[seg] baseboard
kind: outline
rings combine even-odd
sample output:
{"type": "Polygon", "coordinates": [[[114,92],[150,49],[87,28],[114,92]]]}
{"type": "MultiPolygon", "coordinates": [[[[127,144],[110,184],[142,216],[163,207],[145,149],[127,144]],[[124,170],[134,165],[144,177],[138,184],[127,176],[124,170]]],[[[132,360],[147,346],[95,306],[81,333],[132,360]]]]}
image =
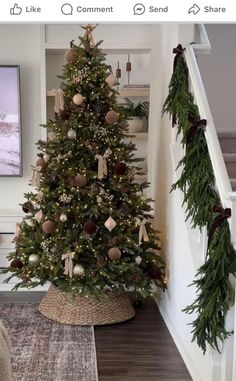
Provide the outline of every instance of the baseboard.
{"type": "Polygon", "coordinates": [[[181,339],[179,335],[174,326],[174,324],[171,319],[163,305],[157,300],[156,300],[159,310],[168,329],[183,360],[191,376],[193,381],[204,381],[198,372],[191,358],[188,353],[188,352],[183,344],[181,339]]]}

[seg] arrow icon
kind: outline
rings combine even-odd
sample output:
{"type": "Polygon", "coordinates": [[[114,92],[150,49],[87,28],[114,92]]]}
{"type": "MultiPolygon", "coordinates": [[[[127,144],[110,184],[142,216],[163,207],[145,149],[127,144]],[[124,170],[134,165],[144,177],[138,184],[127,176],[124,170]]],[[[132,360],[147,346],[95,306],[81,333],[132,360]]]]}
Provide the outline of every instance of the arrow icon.
{"type": "Polygon", "coordinates": [[[193,4],[192,8],[191,6],[189,10],[188,9],[188,14],[194,13],[192,14],[196,15],[200,10],[200,8],[197,4],[193,4]]]}

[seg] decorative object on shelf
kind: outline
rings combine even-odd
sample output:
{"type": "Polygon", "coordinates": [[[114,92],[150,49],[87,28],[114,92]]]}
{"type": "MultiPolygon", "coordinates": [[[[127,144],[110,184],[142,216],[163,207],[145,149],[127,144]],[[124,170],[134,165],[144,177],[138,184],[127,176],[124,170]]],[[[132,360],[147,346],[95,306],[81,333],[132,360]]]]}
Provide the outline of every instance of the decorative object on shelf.
{"type": "Polygon", "coordinates": [[[125,103],[124,107],[125,111],[125,116],[127,119],[128,126],[130,134],[131,133],[137,133],[142,131],[144,126],[144,118],[146,119],[148,118],[149,110],[149,102],[145,101],[146,102],[139,102],[136,106],[129,98],[125,98],[126,103],[125,103]]]}
{"type": "Polygon", "coordinates": [[[119,62],[118,60],[116,72],[117,84],[117,91],[119,91],[119,80],[121,77],[121,71],[120,67],[119,62]]]}
{"type": "Polygon", "coordinates": [[[64,91],[60,88],[56,90],[55,91],[55,101],[54,110],[56,114],[59,114],[62,110],[63,112],[65,107],[64,96],[64,91]]]}
{"type": "Polygon", "coordinates": [[[126,71],[128,74],[128,85],[130,85],[130,74],[132,70],[132,65],[130,59],[130,55],[128,55],[128,60],[126,64],[126,71]]]}
{"type": "Polygon", "coordinates": [[[118,247],[114,247],[110,249],[109,248],[108,255],[109,259],[112,261],[117,261],[121,258],[122,254],[119,248],[118,247]]]}
{"type": "Polygon", "coordinates": [[[186,213],[186,217],[194,228],[201,229],[205,227],[208,234],[208,244],[206,249],[205,262],[198,270],[193,284],[197,293],[196,300],[183,310],[190,314],[194,313],[194,320],[192,324],[193,338],[205,354],[208,344],[220,353],[220,344],[226,340],[232,333],[226,325],[226,316],[235,302],[233,286],[230,277],[235,277],[236,269],[236,253],[231,241],[231,235],[228,220],[231,214],[230,209],[224,209],[221,204],[221,200],[216,190],[215,178],[204,131],[207,127],[207,121],[201,118],[199,110],[189,89],[188,67],[185,60],[183,47],[179,44],[173,51],[175,55],[174,62],[174,69],[169,86],[169,93],[163,106],[163,112],[172,117],[172,125],[177,128],[177,134],[181,139],[184,155],[179,164],[181,171],[180,177],[172,187],[172,190],[179,189],[184,193],[184,205],[186,213]]]}
{"type": "Polygon", "coordinates": [[[83,98],[82,94],[78,94],[80,93],[76,94],[73,96],[73,103],[79,106],[83,104],[84,100],[84,96],[83,98]]]}

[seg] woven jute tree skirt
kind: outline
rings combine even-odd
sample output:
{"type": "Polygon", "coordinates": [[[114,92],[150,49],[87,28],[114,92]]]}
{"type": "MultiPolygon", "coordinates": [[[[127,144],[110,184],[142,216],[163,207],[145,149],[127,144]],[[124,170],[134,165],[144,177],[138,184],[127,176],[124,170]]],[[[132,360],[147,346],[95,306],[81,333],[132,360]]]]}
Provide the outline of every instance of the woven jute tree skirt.
{"type": "Polygon", "coordinates": [[[78,325],[100,325],[113,324],[131,319],[135,314],[134,310],[128,295],[124,292],[108,292],[106,298],[97,299],[96,297],[91,296],[85,297],[79,296],[73,298],[71,294],[64,292],[53,286],[51,286],[39,305],[39,310],[45,317],[63,324],[78,325]]]}

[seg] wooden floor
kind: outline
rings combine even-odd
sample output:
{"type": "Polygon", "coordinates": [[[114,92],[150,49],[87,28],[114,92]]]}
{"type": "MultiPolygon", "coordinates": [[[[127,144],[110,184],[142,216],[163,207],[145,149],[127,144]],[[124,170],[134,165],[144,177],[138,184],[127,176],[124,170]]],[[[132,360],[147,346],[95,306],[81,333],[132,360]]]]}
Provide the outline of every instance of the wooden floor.
{"type": "Polygon", "coordinates": [[[172,381],[190,381],[192,380],[173,341],[156,305],[152,302],[148,302],[144,306],[142,310],[137,310],[136,317],[129,322],[114,325],[95,328],[99,381],[172,381]]]}
{"type": "MultiPolygon", "coordinates": [[[[127,322],[114,325],[95,328],[95,334],[97,354],[99,381],[190,381],[192,380],[172,339],[155,303],[150,301],[143,304],[143,309],[137,309],[135,318],[127,322]]],[[[44,294],[40,292],[0,292],[0,302],[40,302],[44,294]]]]}

